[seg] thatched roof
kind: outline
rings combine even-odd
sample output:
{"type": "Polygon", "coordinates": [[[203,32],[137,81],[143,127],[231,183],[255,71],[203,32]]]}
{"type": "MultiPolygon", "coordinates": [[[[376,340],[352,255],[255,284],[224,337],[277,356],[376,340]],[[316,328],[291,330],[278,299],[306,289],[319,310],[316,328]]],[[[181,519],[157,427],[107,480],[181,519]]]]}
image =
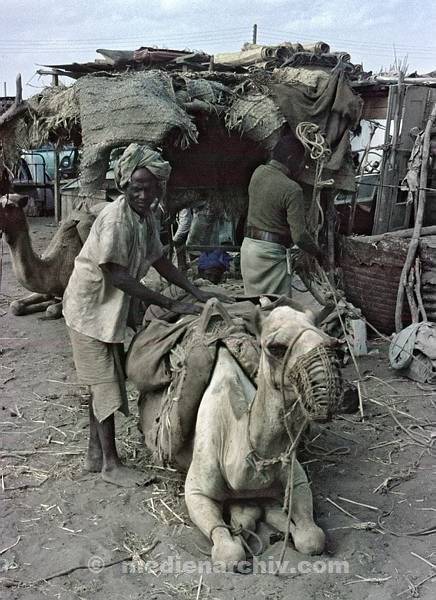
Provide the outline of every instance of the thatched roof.
{"type": "MultiPolygon", "coordinates": [[[[218,118],[222,126],[254,141],[267,150],[274,146],[288,118],[275,99],[274,92],[278,86],[299,89],[307,98],[321,94],[333,79],[348,89],[350,78],[356,79],[361,70],[350,63],[350,55],[330,53],[327,45],[321,42],[307,49],[296,43],[272,47],[247,45],[241,52],[214,56],[215,61],[203,54],[142,48],[130,54],[116,51],[101,51],[106,61],[95,63],[95,70],[81,65],[55,65],[56,73],[73,75],[79,81],[70,87],[50,87],[21,105],[19,114],[3,123],[0,116],[0,140],[4,160],[12,169],[22,148],[37,147],[48,142],[60,145],[72,142],[79,146],[83,141],[82,186],[92,193],[103,178],[111,150],[135,141],[156,146],[177,144],[185,147],[200,140],[198,126],[210,117],[218,118]],[[152,71],[147,67],[151,64],[160,66],[152,71]],[[81,76],[93,70],[93,74],[81,76]]],[[[355,124],[347,106],[339,120],[343,117],[341,134],[355,124]]],[[[348,166],[349,185],[354,186],[354,173],[348,166]]],[[[354,113],[358,114],[359,100],[356,96],[354,113]]]]}

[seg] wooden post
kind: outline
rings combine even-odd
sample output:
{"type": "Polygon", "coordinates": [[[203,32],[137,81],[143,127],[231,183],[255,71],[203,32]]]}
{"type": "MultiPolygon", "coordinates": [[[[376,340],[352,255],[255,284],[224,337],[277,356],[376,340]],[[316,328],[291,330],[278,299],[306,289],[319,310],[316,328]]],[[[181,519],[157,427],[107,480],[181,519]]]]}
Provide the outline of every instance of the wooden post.
{"type": "Polygon", "coordinates": [[[258,29],[257,24],[254,24],[253,29],[252,43],[255,44],[257,44],[257,31],[258,29]]]}
{"type": "Polygon", "coordinates": [[[334,193],[329,190],[325,192],[327,207],[326,215],[327,227],[327,237],[328,259],[328,277],[331,283],[334,284],[335,256],[335,231],[336,215],[334,203],[334,193]]]}
{"type": "MultiPolygon", "coordinates": [[[[54,204],[55,222],[58,224],[61,220],[62,216],[60,188],[59,165],[59,152],[57,146],[55,146],[54,151],[54,204]]],[[[52,74],[52,81],[51,85],[55,87],[59,85],[59,76],[56,74],[52,74]]]]}
{"type": "Polygon", "coordinates": [[[436,103],[434,103],[424,131],[422,158],[419,182],[418,206],[412,238],[408,249],[408,253],[401,274],[397,296],[395,316],[395,322],[396,332],[399,332],[403,328],[402,315],[405,291],[408,284],[409,271],[414,263],[416,254],[418,248],[424,213],[426,198],[426,191],[429,160],[431,131],[436,119],[436,103]]]}
{"type": "Polygon", "coordinates": [[[16,78],[16,94],[15,101],[16,105],[20,105],[22,102],[22,78],[20,73],[19,73],[16,78]]]}
{"type": "Polygon", "coordinates": [[[0,117],[0,127],[7,123],[11,121],[19,115],[23,113],[27,110],[27,103],[22,100],[22,85],[21,74],[18,74],[16,78],[16,91],[15,100],[12,106],[4,113],[0,117]]]}
{"type": "Polygon", "coordinates": [[[396,86],[391,86],[389,90],[388,103],[388,109],[386,119],[386,125],[384,143],[385,150],[383,152],[380,168],[380,186],[377,193],[376,205],[374,219],[372,234],[380,234],[388,231],[391,202],[392,190],[390,187],[384,187],[384,184],[389,184],[394,181],[390,176],[389,166],[390,152],[392,152],[392,137],[391,133],[394,117],[397,111],[398,95],[398,90],[396,86]]]}
{"type": "Polygon", "coordinates": [[[61,201],[60,188],[59,165],[59,153],[57,147],[55,147],[54,152],[54,205],[55,221],[57,224],[60,223],[62,217],[61,212],[61,201]]]}
{"type": "Polygon", "coordinates": [[[352,234],[354,226],[358,192],[363,178],[366,161],[370,151],[373,138],[378,127],[371,123],[370,124],[370,133],[369,138],[362,157],[359,167],[357,186],[357,190],[353,193],[351,201],[347,232],[349,236],[352,234]]]}
{"type": "Polygon", "coordinates": [[[185,273],[186,273],[188,269],[187,260],[187,256],[186,245],[183,245],[179,247],[176,247],[176,252],[177,266],[179,270],[185,273]]]}

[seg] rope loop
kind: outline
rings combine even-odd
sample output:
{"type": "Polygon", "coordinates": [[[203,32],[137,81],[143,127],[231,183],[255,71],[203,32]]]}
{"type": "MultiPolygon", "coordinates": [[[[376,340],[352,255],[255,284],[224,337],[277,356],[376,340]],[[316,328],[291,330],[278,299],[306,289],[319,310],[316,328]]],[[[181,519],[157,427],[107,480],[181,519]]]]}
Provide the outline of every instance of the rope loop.
{"type": "Polygon", "coordinates": [[[310,155],[311,159],[315,161],[327,162],[331,156],[332,152],[326,139],[320,131],[319,125],[311,122],[300,122],[296,128],[296,135],[310,155]]]}

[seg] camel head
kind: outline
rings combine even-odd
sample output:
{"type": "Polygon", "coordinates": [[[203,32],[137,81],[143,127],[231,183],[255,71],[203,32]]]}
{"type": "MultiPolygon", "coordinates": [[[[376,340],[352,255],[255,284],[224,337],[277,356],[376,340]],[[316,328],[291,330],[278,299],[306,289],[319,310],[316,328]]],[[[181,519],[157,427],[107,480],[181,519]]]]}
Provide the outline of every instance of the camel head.
{"type": "Polygon", "coordinates": [[[0,197],[0,233],[5,233],[7,242],[9,243],[15,238],[16,234],[23,231],[27,231],[28,226],[25,214],[23,210],[28,201],[28,196],[24,196],[17,194],[8,194],[10,195],[0,197]]]}
{"type": "Polygon", "coordinates": [[[267,317],[259,317],[260,321],[261,367],[266,379],[275,390],[280,390],[284,393],[285,409],[298,408],[294,406],[296,394],[300,415],[310,420],[327,421],[336,410],[342,395],[342,380],[339,367],[339,361],[334,350],[337,340],[327,335],[315,325],[315,317],[311,311],[300,311],[288,306],[274,308],[267,317]]]}

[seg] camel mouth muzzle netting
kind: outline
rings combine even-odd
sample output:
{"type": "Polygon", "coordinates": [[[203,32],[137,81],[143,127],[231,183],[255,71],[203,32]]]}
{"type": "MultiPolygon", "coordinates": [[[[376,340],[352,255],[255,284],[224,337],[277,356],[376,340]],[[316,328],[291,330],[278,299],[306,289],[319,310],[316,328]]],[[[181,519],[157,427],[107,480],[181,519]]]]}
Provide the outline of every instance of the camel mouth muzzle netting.
{"type": "Polygon", "coordinates": [[[343,383],[339,359],[335,350],[328,346],[321,344],[297,359],[286,377],[286,384],[292,384],[298,395],[297,403],[302,410],[306,419],[319,422],[325,422],[331,419],[336,412],[342,400],[343,394],[343,383]]]}

